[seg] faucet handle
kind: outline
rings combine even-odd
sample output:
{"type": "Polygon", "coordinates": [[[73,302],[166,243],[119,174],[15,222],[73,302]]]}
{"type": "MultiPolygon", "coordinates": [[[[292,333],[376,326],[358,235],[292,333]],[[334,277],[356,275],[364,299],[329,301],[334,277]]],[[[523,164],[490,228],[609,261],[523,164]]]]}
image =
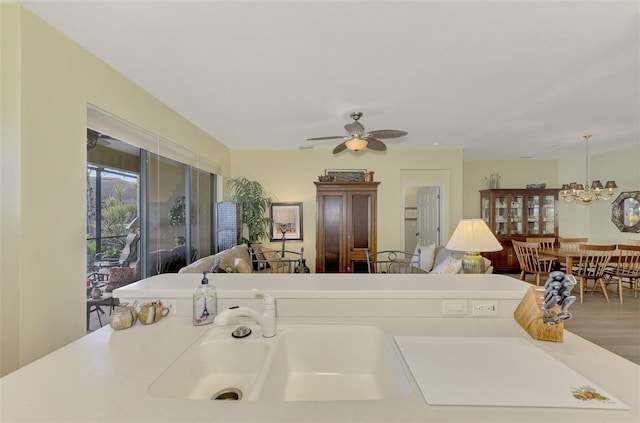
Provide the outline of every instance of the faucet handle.
{"type": "Polygon", "coordinates": [[[257,294],[255,295],[263,297],[263,305],[265,309],[271,309],[275,308],[275,298],[270,294],[261,290],[257,289],[252,289],[253,292],[257,294]]]}

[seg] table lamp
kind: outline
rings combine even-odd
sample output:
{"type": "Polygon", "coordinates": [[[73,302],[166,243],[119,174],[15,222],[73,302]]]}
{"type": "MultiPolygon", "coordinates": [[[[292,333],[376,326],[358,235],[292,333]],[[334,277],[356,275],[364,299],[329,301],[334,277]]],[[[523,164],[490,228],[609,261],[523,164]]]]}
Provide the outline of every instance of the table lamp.
{"type": "Polygon", "coordinates": [[[485,273],[485,262],[479,252],[489,252],[502,250],[503,248],[485,222],[481,219],[461,219],[454,232],[446,246],[447,249],[457,251],[465,251],[462,261],[463,273],[485,273]]]}
{"type": "Polygon", "coordinates": [[[288,226],[295,223],[295,209],[289,209],[285,208],[280,210],[276,214],[276,218],[274,219],[275,223],[279,225],[282,236],[282,245],[283,255],[284,257],[285,243],[285,239],[286,241],[285,235],[287,231],[288,226]]]}

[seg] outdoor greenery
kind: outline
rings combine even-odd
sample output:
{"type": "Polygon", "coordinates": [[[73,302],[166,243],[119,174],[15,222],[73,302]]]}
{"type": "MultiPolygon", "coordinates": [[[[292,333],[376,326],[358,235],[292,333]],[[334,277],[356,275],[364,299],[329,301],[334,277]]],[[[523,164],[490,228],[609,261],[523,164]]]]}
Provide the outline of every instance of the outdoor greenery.
{"type": "Polygon", "coordinates": [[[265,238],[268,238],[270,227],[272,220],[268,215],[272,200],[260,183],[248,179],[243,177],[237,178],[227,178],[227,184],[232,189],[232,194],[230,200],[239,204],[242,208],[242,220],[248,231],[248,238],[243,237],[243,242],[253,243],[258,242],[265,238]]]}
{"type": "MultiPolygon", "coordinates": [[[[101,202],[101,212],[102,216],[101,225],[101,252],[105,258],[117,258],[124,246],[125,238],[128,232],[127,226],[134,219],[137,214],[137,203],[124,200],[126,186],[119,184],[114,184],[112,195],[101,202]]],[[[93,191],[87,183],[88,189],[87,197],[88,199],[88,224],[87,233],[95,233],[95,199],[93,191]]],[[[89,270],[94,261],[97,253],[95,240],[87,240],[87,263],[89,270]]]]}

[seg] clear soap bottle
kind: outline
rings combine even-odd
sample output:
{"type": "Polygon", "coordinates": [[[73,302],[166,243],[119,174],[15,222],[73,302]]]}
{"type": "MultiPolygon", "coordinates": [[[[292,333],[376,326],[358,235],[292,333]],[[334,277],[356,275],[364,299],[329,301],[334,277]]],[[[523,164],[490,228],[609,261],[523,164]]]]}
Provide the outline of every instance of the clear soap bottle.
{"type": "Polygon", "coordinates": [[[193,295],[193,325],[204,325],[213,323],[217,312],[217,296],[215,287],[209,284],[207,277],[207,272],[205,271],[200,285],[195,288],[193,295]]]}

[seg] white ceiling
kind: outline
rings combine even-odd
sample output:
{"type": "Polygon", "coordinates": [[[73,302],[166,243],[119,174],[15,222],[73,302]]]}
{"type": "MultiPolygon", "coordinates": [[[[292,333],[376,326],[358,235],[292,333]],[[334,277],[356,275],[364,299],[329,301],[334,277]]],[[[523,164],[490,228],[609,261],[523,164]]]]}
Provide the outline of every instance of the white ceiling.
{"type": "MultiPolygon", "coordinates": [[[[368,130],[393,129],[406,130],[410,135],[386,142],[390,149],[413,148],[463,148],[465,160],[530,158],[551,159],[584,152],[583,134],[591,133],[590,150],[595,153],[640,143],[640,5],[639,1],[169,1],[40,1],[22,0],[22,4],[198,126],[232,149],[297,149],[305,145],[330,150],[341,140],[310,142],[306,138],[344,134],[343,125],[350,122],[349,112],[361,111],[364,115],[360,121],[368,130]]],[[[346,151],[340,154],[382,154],[386,153],[346,151]]]]}

